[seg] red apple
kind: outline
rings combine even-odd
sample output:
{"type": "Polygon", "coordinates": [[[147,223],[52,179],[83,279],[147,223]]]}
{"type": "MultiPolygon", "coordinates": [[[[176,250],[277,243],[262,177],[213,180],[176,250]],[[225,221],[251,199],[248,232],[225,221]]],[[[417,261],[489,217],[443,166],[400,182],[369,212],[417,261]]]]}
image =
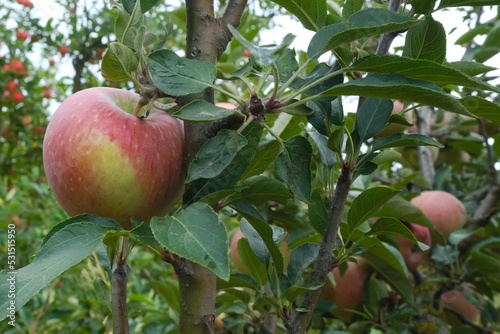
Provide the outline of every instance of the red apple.
{"type": "Polygon", "coordinates": [[[41,125],[36,125],[34,128],[34,133],[39,134],[43,134],[45,132],[45,128],[41,125]]]}
{"type": "Polygon", "coordinates": [[[16,90],[17,88],[17,84],[16,82],[11,80],[7,82],[5,87],[6,89],[7,90],[11,92],[16,90]]]}
{"type": "Polygon", "coordinates": [[[452,291],[447,291],[442,294],[440,298],[441,300],[441,304],[446,307],[457,312],[462,315],[469,320],[472,321],[476,320],[480,314],[479,309],[467,300],[464,295],[463,291],[454,290],[450,290],[452,291]]]}
{"type": "Polygon", "coordinates": [[[339,267],[333,269],[333,274],[335,282],[335,288],[327,284],[323,288],[322,295],[324,300],[333,302],[338,306],[332,313],[337,317],[345,321],[349,321],[352,317],[353,313],[347,309],[354,309],[359,306],[363,299],[364,295],[364,286],[371,272],[371,267],[363,260],[357,257],[358,263],[352,262],[348,262],[346,271],[341,275],[339,267]]]}
{"type": "Polygon", "coordinates": [[[16,102],[22,102],[24,100],[24,96],[22,92],[18,90],[17,90],[13,92],[12,91],[11,99],[16,102]]]}
{"type": "Polygon", "coordinates": [[[140,97],[137,93],[117,89],[100,87],[80,91],[66,99],[55,112],[47,128],[43,145],[43,159],[47,180],[56,198],[64,210],[70,215],[88,213],[113,218],[127,229],[131,228],[130,218],[134,217],[148,222],[151,217],[164,215],[175,205],[182,194],[185,174],[184,165],[184,140],[182,123],[165,112],[152,107],[147,118],[140,118],[131,114],[140,97]]]}
{"type": "Polygon", "coordinates": [[[55,66],[56,62],[55,60],[51,58],[50,60],[49,58],[49,65],[52,66],[50,67],[55,66]]]}
{"type": "Polygon", "coordinates": [[[19,72],[24,71],[24,65],[20,60],[16,59],[15,59],[11,61],[9,65],[10,67],[9,69],[15,70],[19,72]]]}
{"type": "Polygon", "coordinates": [[[29,0],[17,0],[18,3],[26,7],[32,7],[33,5],[31,1],[29,0]]]}
{"type": "Polygon", "coordinates": [[[25,126],[27,126],[31,124],[33,120],[31,116],[27,115],[22,117],[22,124],[25,126]]]}
{"type": "Polygon", "coordinates": [[[46,87],[47,88],[44,88],[42,93],[45,98],[51,98],[52,96],[52,92],[50,88],[46,87]]]}
{"type": "MultiPolygon", "coordinates": [[[[397,239],[399,243],[399,249],[407,266],[408,270],[412,271],[416,269],[430,254],[430,249],[424,252],[417,248],[409,239],[402,237],[397,236],[397,239]]],[[[432,243],[430,230],[427,227],[416,224],[408,224],[408,227],[411,231],[417,240],[424,243],[430,247],[432,243]]]]}
{"type": "Polygon", "coordinates": [[[25,41],[24,40],[28,39],[29,35],[27,32],[20,30],[16,32],[16,38],[20,40],[21,40],[25,41]]]}
{"type": "MultiPolygon", "coordinates": [[[[411,199],[411,203],[420,209],[423,213],[435,227],[439,231],[447,238],[453,232],[463,227],[467,219],[466,209],[462,203],[453,195],[445,191],[437,190],[430,191],[424,191],[418,196],[411,199]]],[[[433,242],[439,242],[439,237],[432,235],[433,242]]]]}
{"type": "Polygon", "coordinates": [[[64,56],[69,52],[69,50],[68,46],[64,45],[63,45],[59,47],[59,51],[63,57],[64,56]]]}

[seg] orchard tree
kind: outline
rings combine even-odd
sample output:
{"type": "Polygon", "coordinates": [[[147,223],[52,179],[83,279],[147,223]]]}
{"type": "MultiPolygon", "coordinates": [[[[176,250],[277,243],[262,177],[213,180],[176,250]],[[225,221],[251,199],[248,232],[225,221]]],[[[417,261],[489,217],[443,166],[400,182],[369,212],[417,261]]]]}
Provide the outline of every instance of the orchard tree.
{"type": "MultiPolygon", "coordinates": [[[[77,92],[62,103],[49,124],[44,145],[44,165],[53,194],[71,217],[57,224],[47,234],[31,263],[15,272],[15,285],[8,284],[9,270],[0,273],[0,318],[16,322],[15,313],[57,277],[89,256],[96,259],[108,292],[113,332],[246,333],[321,333],[339,330],[351,332],[428,333],[468,332],[493,333],[499,330],[498,204],[500,197],[498,170],[500,106],[497,100],[500,89],[490,75],[495,68],[483,64],[498,53],[499,14],[497,0],[392,0],[385,4],[351,0],[334,2],[273,0],[314,34],[304,52],[292,49],[293,31],[278,44],[258,46],[253,40],[258,30],[258,19],[248,17],[247,0],[228,0],[215,7],[212,1],[185,1],[186,26],[182,52],[175,44],[179,34],[171,21],[160,35],[147,27],[166,16],[152,14],[158,1],[122,1],[114,5],[115,27],[102,59],[101,72],[105,80],[133,85],[137,94],[110,88],[93,88],[77,92]],[[127,284],[143,274],[134,270],[134,251],[150,251],[165,268],[162,277],[148,276],[156,293],[163,296],[167,303],[142,299],[152,317],[138,322],[139,313],[126,307],[134,301],[134,291],[127,284]],[[434,13],[454,8],[472,28],[458,40],[466,47],[463,61],[448,61],[445,29],[434,13]],[[394,38],[404,36],[404,46],[391,53],[394,38]],[[498,14],[486,23],[481,18],[486,9],[498,14]],[[354,112],[346,103],[352,95],[357,99],[354,112]],[[8,291],[14,287],[17,298],[9,298],[8,291]]],[[[174,19],[179,17],[179,9],[171,8],[174,19]]],[[[264,11],[275,5],[262,1],[264,11]]]]}

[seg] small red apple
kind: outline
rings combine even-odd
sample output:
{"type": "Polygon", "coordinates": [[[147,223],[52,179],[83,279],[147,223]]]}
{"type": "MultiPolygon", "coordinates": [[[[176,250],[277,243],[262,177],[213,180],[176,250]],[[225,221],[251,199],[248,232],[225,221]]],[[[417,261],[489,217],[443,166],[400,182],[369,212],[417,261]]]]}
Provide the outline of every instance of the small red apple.
{"type": "Polygon", "coordinates": [[[22,124],[25,126],[27,126],[31,124],[33,120],[33,118],[31,116],[27,115],[22,117],[22,124]]]}
{"type": "Polygon", "coordinates": [[[22,92],[18,90],[12,92],[11,97],[12,100],[18,103],[23,101],[24,100],[24,96],[22,92]]]}
{"type": "Polygon", "coordinates": [[[16,38],[20,40],[21,40],[25,41],[24,40],[28,39],[29,35],[27,32],[20,30],[16,32],[16,38]]]}
{"type": "MultiPolygon", "coordinates": [[[[453,195],[445,191],[437,190],[433,190],[431,191],[424,191],[418,196],[411,199],[411,203],[420,209],[423,213],[435,227],[439,231],[447,238],[453,232],[463,227],[467,219],[467,215],[466,210],[462,202],[453,195]]],[[[438,237],[432,234],[432,242],[437,243],[440,241],[438,237]]]]}
{"type": "Polygon", "coordinates": [[[64,45],[62,45],[59,47],[59,51],[63,57],[64,56],[69,52],[69,50],[68,46],[64,45]]]}
{"type": "Polygon", "coordinates": [[[245,49],[243,53],[243,56],[246,58],[250,58],[251,56],[251,52],[247,49],[245,49]]]}
{"type": "Polygon", "coordinates": [[[22,71],[24,71],[24,65],[20,60],[16,59],[15,59],[11,61],[9,65],[10,67],[9,69],[15,70],[19,72],[22,71]]]}
{"type": "Polygon", "coordinates": [[[55,60],[51,58],[50,60],[49,58],[49,65],[52,66],[50,67],[55,66],[56,62],[55,60]]]}
{"type": "MultiPolygon", "coordinates": [[[[418,249],[409,239],[402,237],[397,236],[397,239],[399,243],[399,249],[407,266],[408,270],[412,271],[416,269],[430,254],[430,249],[423,252],[418,249]]],[[[430,230],[427,227],[416,224],[408,224],[408,227],[414,235],[417,240],[424,243],[429,246],[431,246],[432,242],[430,230]]]]}
{"type": "Polygon", "coordinates": [[[34,128],[34,133],[39,134],[43,134],[45,132],[45,128],[44,127],[40,125],[36,125],[34,128]]]}
{"type": "Polygon", "coordinates": [[[47,99],[52,97],[52,92],[50,88],[46,87],[47,88],[44,88],[42,93],[43,95],[43,97],[47,98],[47,99]]]}
{"type": "Polygon", "coordinates": [[[29,0],[17,0],[17,4],[18,3],[26,7],[32,7],[33,5],[31,1],[29,0]]]}
{"type": "Polygon", "coordinates": [[[349,321],[352,317],[353,313],[346,309],[355,309],[362,302],[364,295],[364,286],[371,272],[371,268],[365,261],[357,257],[358,263],[352,262],[347,263],[347,268],[342,276],[338,267],[332,270],[335,282],[335,287],[328,285],[324,285],[322,293],[323,299],[335,303],[338,307],[332,313],[337,317],[345,321],[349,321]]]}
{"type": "Polygon", "coordinates": [[[43,161],[47,179],[54,195],[64,210],[70,215],[89,213],[114,219],[127,229],[131,228],[130,218],[134,217],[148,222],[152,216],[163,216],[175,205],[182,194],[185,174],[184,163],[184,136],[182,123],[165,112],[152,107],[146,119],[131,115],[139,99],[139,94],[119,89],[101,87],[82,90],[69,97],[58,108],[50,121],[46,131],[43,146],[43,161]]]}
{"type": "Polygon", "coordinates": [[[450,290],[452,291],[447,291],[442,294],[440,298],[442,305],[455,311],[461,314],[469,320],[472,321],[476,320],[480,314],[480,310],[466,299],[462,291],[454,290],[450,290]]]}
{"type": "Polygon", "coordinates": [[[5,87],[6,89],[7,90],[11,92],[16,90],[17,88],[17,83],[15,81],[11,80],[7,82],[5,87]]]}
{"type": "Polygon", "coordinates": [[[10,125],[2,128],[1,128],[0,132],[0,136],[6,139],[6,140],[10,140],[12,137],[13,129],[10,125]]]}

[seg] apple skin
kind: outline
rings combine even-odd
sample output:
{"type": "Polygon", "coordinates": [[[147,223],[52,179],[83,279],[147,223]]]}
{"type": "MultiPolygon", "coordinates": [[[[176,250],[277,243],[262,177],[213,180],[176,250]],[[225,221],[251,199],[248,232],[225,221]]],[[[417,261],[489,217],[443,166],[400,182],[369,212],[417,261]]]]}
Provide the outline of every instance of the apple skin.
{"type": "MultiPolygon", "coordinates": [[[[245,238],[243,233],[239,227],[231,238],[230,247],[230,256],[233,263],[238,271],[243,274],[250,275],[250,272],[242,261],[238,253],[237,248],[238,243],[240,239],[245,238]]],[[[291,250],[288,244],[287,237],[285,237],[281,242],[279,246],[279,250],[283,257],[284,269],[282,270],[286,271],[288,267],[290,261],[291,255],[291,250]]]]}
{"type": "Polygon", "coordinates": [[[442,305],[461,314],[466,318],[471,321],[475,321],[480,314],[480,310],[466,299],[462,291],[454,290],[443,292],[440,298],[442,305]]]}
{"type": "Polygon", "coordinates": [[[127,229],[131,227],[130,218],[134,217],[148,222],[151,217],[164,215],[175,205],[182,193],[185,175],[184,161],[184,137],[182,123],[165,112],[152,107],[147,118],[140,118],[131,114],[139,98],[138,94],[123,90],[101,87],[80,91],[66,99],[55,112],[47,127],[43,147],[43,162],[48,182],[54,195],[64,210],[71,216],[84,213],[89,213],[114,219],[127,229]]]}
{"type": "MultiPolygon", "coordinates": [[[[427,259],[430,254],[430,249],[424,252],[417,249],[415,245],[408,239],[403,237],[397,236],[396,238],[399,243],[399,249],[407,266],[408,270],[412,271],[416,269],[421,263],[427,259]]],[[[427,227],[416,224],[409,223],[408,227],[418,241],[422,242],[431,247],[432,243],[430,230],[427,227]]]]}
{"type": "Polygon", "coordinates": [[[336,284],[335,288],[327,284],[323,287],[322,295],[324,300],[332,302],[336,304],[338,308],[333,311],[333,315],[342,320],[348,321],[352,318],[353,313],[345,309],[354,309],[362,303],[364,292],[364,286],[372,270],[370,266],[365,261],[360,258],[357,258],[358,263],[352,262],[347,263],[347,268],[343,275],[341,275],[339,267],[334,268],[332,272],[336,284]]]}
{"type": "MultiPolygon", "coordinates": [[[[434,226],[434,227],[444,235],[447,239],[451,233],[463,227],[467,219],[467,215],[466,210],[462,202],[453,195],[445,191],[437,190],[423,191],[419,196],[412,198],[410,202],[415,206],[419,208],[434,226]]],[[[440,239],[438,236],[431,233],[433,243],[439,243],[440,239]]]]}

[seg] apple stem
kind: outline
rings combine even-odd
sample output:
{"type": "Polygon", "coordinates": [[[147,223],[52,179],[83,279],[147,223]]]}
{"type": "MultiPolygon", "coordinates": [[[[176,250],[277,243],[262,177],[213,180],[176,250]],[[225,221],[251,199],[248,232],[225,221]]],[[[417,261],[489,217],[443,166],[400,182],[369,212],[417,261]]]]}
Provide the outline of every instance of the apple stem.
{"type": "Polygon", "coordinates": [[[111,299],[112,307],[113,329],[113,333],[129,334],[127,303],[127,291],[126,293],[128,275],[127,274],[126,256],[128,247],[128,237],[123,237],[120,251],[114,258],[111,276],[112,297],[111,299]]]}
{"type": "Polygon", "coordinates": [[[141,117],[144,113],[140,110],[145,106],[150,102],[147,99],[142,96],[141,96],[134,109],[133,114],[134,116],[141,117]]]}

